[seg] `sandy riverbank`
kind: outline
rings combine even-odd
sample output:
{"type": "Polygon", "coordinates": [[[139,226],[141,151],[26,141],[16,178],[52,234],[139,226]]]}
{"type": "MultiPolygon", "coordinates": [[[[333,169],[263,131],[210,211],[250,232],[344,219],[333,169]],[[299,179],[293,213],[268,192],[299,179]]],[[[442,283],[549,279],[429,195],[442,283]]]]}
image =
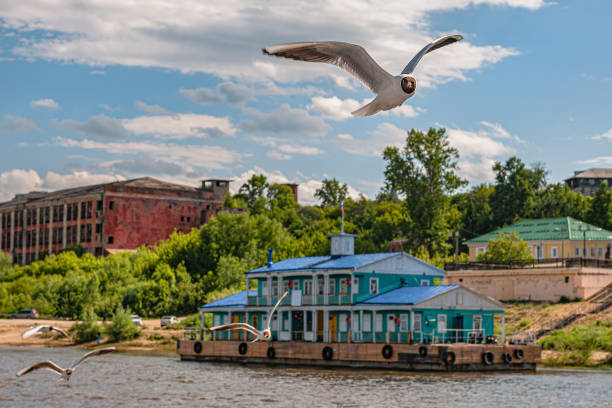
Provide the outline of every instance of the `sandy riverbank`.
{"type": "MultiPolygon", "coordinates": [[[[70,329],[75,322],[66,320],[26,319],[0,319],[0,346],[23,346],[46,347],[66,347],[89,348],[97,346],[95,342],[75,344],[71,338],[65,338],[51,334],[36,335],[25,339],[21,339],[21,334],[33,325],[48,324],[66,331],[70,329]]],[[[110,343],[107,337],[102,337],[102,344],[115,346],[120,350],[173,352],[175,348],[175,341],[180,335],[180,330],[161,329],[159,318],[150,320],[143,320],[142,333],[139,338],[130,341],[119,343],[110,343]]]]}

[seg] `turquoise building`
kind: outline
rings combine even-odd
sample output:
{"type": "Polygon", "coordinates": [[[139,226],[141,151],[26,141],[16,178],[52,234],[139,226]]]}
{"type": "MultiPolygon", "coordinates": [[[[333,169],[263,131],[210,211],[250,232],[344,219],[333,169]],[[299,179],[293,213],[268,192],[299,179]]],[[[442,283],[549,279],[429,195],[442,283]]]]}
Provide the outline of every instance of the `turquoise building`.
{"type": "MultiPolygon", "coordinates": [[[[266,328],[269,311],[285,291],[290,292],[270,321],[273,341],[399,343],[415,342],[432,343],[453,343],[458,342],[481,343],[494,341],[494,315],[500,313],[502,325],[502,342],[504,335],[504,307],[500,302],[460,285],[444,285],[445,271],[403,252],[363,254],[354,254],[354,234],[331,234],[331,255],[287,259],[272,263],[272,249],[267,265],[245,272],[247,290],[199,307],[204,322],[204,313],[212,313],[213,326],[234,322],[245,322],[260,330],[266,328]]],[[[214,340],[248,340],[252,335],[241,331],[214,332],[214,340]]]]}

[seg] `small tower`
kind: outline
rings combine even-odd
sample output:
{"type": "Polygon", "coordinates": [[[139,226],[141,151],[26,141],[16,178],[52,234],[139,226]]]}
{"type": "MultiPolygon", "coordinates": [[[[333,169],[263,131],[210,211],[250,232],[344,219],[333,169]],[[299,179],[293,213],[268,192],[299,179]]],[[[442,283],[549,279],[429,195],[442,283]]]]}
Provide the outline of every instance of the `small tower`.
{"type": "Polygon", "coordinates": [[[327,236],[331,238],[331,256],[354,255],[354,239],[359,235],[340,233],[336,234],[328,234],[327,236]]]}

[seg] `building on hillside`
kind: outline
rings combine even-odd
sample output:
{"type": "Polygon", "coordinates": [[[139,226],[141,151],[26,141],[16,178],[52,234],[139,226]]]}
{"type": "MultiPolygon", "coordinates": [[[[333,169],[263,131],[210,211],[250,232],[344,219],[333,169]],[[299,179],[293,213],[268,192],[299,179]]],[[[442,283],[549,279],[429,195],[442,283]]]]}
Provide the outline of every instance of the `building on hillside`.
{"type": "Polygon", "coordinates": [[[570,299],[585,299],[612,283],[612,259],[611,261],[612,232],[587,224],[569,217],[525,220],[466,241],[469,249],[470,262],[463,264],[446,264],[446,284],[463,284],[479,292],[500,300],[526,300],[557,301],[563,297],[570,299]],[[534,257],[534,261],[525,267],[479,263],[476,259],[479,253],[486,252],[489,240],[495,239],[500,232],[516,232],[519,238],[527,242],[534,257]]]}
{"type": "MultiPolygon", "coordinates": [[[[362,254],[354,254],[354,234],[331,234],[331,255],[287,259],[273,263],[270,255],[268,265],[246,272],[246,287],[252,289],[205,305],[200,308],[203,322],[205,313],[211,313],[213,325],[235,322],[246,322],[261,330],[267,326],[266,318],[270,308],[285,291],[291,292],[271,319],[272,338],[277,341],[332,342],[397,343],[422,342],[428,343],[479,342],[492,341],[494,334],[494,314],[501,314],[503,320],[504,306],[495,300],[460,285],[443,285],[444,271],[403,252],[362,254]]],[[[245,340],[249,336],[241,330],[215,333],[215,340],[245,340]]]]}
{"type": "Polygon", "coordinates": [[[173,231],[189,232],[193,228],[200,226],[222,209],[224,196],[229,190],[229,180],[216,179],[204,180],[199,188],[165,182],[148,177],[74,188],[50,192],[35,192],[17,195],[13,200],[0,204],[0,249],[10,254],[15,262],[25,265],[66,248],[79,246],[96,256],[118,251],[133,250],[143,245],[154,245],[159,241],[168,238],[173,231]]]}
{"type": "Polygon", "coordinates": [[[511,225],[465,241],[469,251],[469,258],[472,262],[476,260],[479,253],[486,252],[489,241],[497,238],[498,234],[516,232],[519,238],[527,243],[535,259],[577,258],[610,259],[612,248],[612,232],[603,229],[569,217],[550,218],[523,220],[511,225]]]}
{"type": "Polygon", "coordinates": [[[602,183],[606,183],[608,187],[612,187],[612,168],[590,168],[592,169],[575,171],[573,176],[565,180],[568,185],[573,191],[578,192],[586,196],[593,196],[594,192],[599,189],[599,188],[602,183]]]}

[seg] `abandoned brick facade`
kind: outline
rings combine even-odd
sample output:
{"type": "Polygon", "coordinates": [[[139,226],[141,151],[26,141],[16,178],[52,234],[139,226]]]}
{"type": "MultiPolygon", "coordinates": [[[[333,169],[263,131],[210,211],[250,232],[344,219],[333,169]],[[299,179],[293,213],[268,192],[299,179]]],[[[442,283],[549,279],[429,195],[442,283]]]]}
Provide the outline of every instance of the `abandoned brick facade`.
{"type": "Polygon", "coordinates": [[[25,265],[66,248],[81,246],[88,252],[97,255],[123,250],[135,249],[143,245],[151,246],[169,237],[174,230],[186,232],[205,223],[221,209],[225,195],[229,190],[229,181],[220,179],[204,180],[199,188],[164,182],[148,177],[131,180],[74,188],[52,192],[34,192],[18,195],[12,200],[0,204],[0,247],[2,251],[10,254],[16,263],[25,265]]]}

